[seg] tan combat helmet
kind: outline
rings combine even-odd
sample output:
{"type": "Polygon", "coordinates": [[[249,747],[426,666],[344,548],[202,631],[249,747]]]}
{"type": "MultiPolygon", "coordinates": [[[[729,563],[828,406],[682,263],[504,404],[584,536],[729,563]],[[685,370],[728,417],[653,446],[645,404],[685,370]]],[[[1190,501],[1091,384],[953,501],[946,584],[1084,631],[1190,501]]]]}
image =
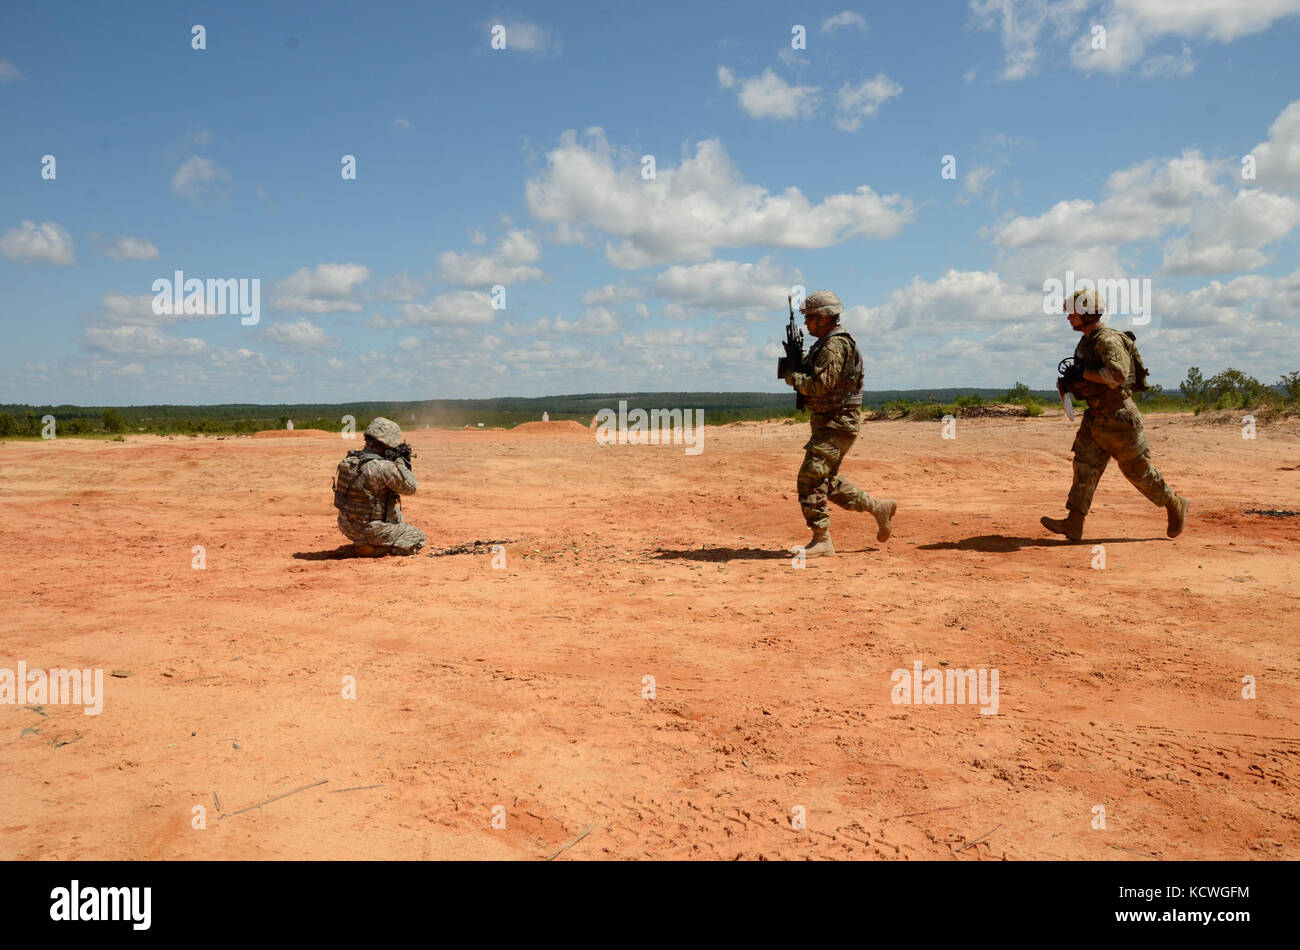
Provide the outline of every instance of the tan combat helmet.
{"type": "Polygon", "coordinates": [[[805,315],[835,317],[840,315],[844,309],[840,300],[834,292],[827,290],[821,290],[808,295],[802,304],[800,309],[805,315]]]}
{"type": "Polygon", "coordinates": [[[1093,289],[1086,288],[1075,291],[1072,298],[1065,301],[1064,309],[1067,313],[1071,312],[1084,317],[1091,317],[1095,320],[1100,320],[1104,314],[1106,305],[1104,299],[1100,293],[1093,289]]]}
{"type": "Polygon", "coordinates": [[[402,442],[401,428],[394,422],[384,417],[377,417],[364,429],[364,436],[389,448],[395,448],[402,442]]]}

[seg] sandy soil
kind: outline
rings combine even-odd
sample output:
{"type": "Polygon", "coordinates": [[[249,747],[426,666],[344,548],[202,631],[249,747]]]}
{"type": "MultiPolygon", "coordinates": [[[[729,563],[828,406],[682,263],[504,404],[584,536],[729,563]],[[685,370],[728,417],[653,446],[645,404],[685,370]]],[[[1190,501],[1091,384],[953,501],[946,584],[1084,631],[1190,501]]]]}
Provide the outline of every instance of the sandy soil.
{"type": "Polygon", "coordinates": [[[122,443],[70,439],[0,445],[2,666],[104,668],[104,712],[88,717],[77,707],[0,705],[0,858],[543,858],[580,859],[613,857],[1092,858],[1300,858],[1300,660],[1295,570],[1300,518],[1247,515],[1245,509],[1300,509],[1300,427],[1279,423],[1244,441],[1235,426],[1198,426],[1185,416],[1148,419],[1157,464],[1194,505],[1186,534],[1166,540],[1163,519],[1112,467],[1103,480],[1083,546],[1046,536],[1036,519],[1064,509],[1072,428],[1061,418],[960,421],[956,440],[942,440],[940,423],[869,423],[843,470],[858,485],[901,502],[893,540],[878,545],[870,516],[834,511],[833,533],[842,556],[794,570],[788,548],[807,539],[793,490],[806,427],[751,424],[707,429],[702,455],[674,446],[598,446],[591,432],[409,431],[422,488],[404,507],[435,548],[509,539],[501,570],[490,553],[370,560],[342,559],[329,479],[347,444],[335,434],[276,439],[131,437],[122,443]],[[999,669],[998,714],[970,705],[895,705],[891,670],[936,667],[999,669]],[[1255,676],[1258,699],[1242,698],[1242,676],[1255,676]],[[1105,545],[1106,569],[1093,570],[1094,542],[1105,545]],[[342,698],[344,676],[356,677],[356,699],[342,698]],[[205,547],[206,569],[193,569],[194,545],[205,547]]]}

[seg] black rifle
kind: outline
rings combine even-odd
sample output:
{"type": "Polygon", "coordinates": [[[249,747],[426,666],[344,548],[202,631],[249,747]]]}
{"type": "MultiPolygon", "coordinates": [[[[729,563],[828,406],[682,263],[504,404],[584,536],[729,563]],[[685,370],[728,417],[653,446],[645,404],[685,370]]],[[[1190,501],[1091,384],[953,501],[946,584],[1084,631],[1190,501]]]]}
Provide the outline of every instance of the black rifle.
{"type": "Polygon", "coordinates": [[[386,448],[383,453],[384,457],[389,461],[396,462],[399,457],[405,461],[409,470],[412,466],[412,459],[416,456],[409,443],[403,442],[393,448],[386,448]]]}
{"type": "MultiPolygon", "coordinates": [[[[778,378],[782,379],[791,372],[806,372],[804,352],[803,348],[804,338],[803,333],[796,323],[792,303],[792,297],[788,296],[789,319],[784,344],[785,355],[778,359],[778,378]]],[[[805,396],[796,393],[796,408],[800,410],[804,408],[805,396]]]]}

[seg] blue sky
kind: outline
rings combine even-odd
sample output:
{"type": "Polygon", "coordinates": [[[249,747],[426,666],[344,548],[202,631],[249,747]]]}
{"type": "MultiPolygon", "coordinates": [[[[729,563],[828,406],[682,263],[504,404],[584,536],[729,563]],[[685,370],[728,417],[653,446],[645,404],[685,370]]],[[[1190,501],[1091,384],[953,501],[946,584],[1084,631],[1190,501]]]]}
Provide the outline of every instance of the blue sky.
{"type": "Polygon", "coordinates": [[[1175,386],[1192,364],[1209,374],[1231,365],[1270,381],[1300,365],[1300,88],[1293,62],[1300,37],[1300,0],[976,0],[966,4],[817,4],[364,4],[75,4],[8,2],[0,11],[0,318],[5,330],[2,401],[43,403],[333,402],[633,390],[781,390],[773,370],[789,288],[835,289],[866,355],[869,389],[1053,384],[1055,364],[1075,343],[1062,317],[1042,313],[1047,278],[1151,279],[1152,321],[1135,327],[1155,381],[1175,386]],[[155,314],[151,284],[179,269],[188,277],[261,280],[261,322],[245,327],[236,314],[155,314]],[[341,178],[342,155],[356,156],[356,180],[341,178]],[[193,25],[205,27],[206,50],[192,49],[193,25]],[[491,287],[505,287],[505,309],[492,309],[491,287]],[[505,26],[506,49],[491,48],[495,24],[505,26]],[[42,178],[43,156],[54,155],[56,178],[42,178]],[[655,157],[655,178],[642,177],[643,155],[655,157]],[[805,49],[792,48],[793,27],[804,26],[805,49]],[[942,177],[944,155],[954,156],[956,178],[942,177]]]}

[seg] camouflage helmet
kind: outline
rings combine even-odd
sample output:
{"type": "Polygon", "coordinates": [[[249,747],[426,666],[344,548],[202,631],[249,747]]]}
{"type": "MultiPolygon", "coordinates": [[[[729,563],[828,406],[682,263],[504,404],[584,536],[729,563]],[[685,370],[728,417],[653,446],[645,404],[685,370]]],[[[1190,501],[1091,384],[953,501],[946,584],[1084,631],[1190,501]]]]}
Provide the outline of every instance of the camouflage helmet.
{"type": "Polygon", "coordinates": [[[806,315],[821,316],[838,316],[845,310],[840,300],[836,294],[828,290],[821,290],[808,295],[799,309],[806,315]]]}
{"type": "Polygon", "coordinates": [[[1064,310],[1068,313],[1072,312],[1081,316],[1093,316],[1099,320],[1105,312],[1105,301],[1101,294],[1092,288],[1085,288],[1075,291],[1072,298],[1066,300],[1064,304],[1064,310]]]}
{"type": "Polygon", "coordinates": [[[391,448],[397,447],[402,442],[402,435],[400,427],[394,422],[384,417],[376,417],[365,429],[364,436],[369,439],[391,448]]]}

